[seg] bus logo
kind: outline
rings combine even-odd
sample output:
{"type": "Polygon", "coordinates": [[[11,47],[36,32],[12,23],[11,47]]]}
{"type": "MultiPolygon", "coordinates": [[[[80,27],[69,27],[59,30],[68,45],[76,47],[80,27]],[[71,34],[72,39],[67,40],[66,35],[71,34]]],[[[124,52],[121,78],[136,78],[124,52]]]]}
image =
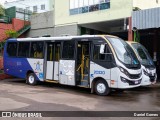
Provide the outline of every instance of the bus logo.
{"type": "Polygon", "coordinates": [[[41,71],[41,67],[42,63],[41,65],[39,61],[37,63],[33,63],[36,64],[36,69],[34,70],[41,71]]]}
{"type": "Polygon", "coordinates": [[[104,75],[105,73],[105,71],[99,71],[95,70],[94,73],[95,74],[100,74],[104,75]]]}

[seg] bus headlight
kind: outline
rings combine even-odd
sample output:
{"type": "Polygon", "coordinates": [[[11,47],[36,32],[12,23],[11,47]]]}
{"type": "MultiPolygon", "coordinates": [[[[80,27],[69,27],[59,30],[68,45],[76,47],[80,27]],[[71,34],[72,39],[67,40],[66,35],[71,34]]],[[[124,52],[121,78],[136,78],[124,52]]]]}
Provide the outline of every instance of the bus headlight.
{"type": "Polygon", "coordinates": [[[143,68],[143,73],[147,76],[149,76],[148,72],[144,69],[143,68]]]}
{"type": "Polygon", "coordinates": [[[126,79],[122,77],[121,76],[121,81],[125,83],[127,83],[127,79],[126,79]]]}
{"type": "Polygon", "coordinates": [[[128,72],[128,71],[121,67],[119,67],[120,71],[125,74],[125,75],[129,77],[130,76],[128,72]]]}

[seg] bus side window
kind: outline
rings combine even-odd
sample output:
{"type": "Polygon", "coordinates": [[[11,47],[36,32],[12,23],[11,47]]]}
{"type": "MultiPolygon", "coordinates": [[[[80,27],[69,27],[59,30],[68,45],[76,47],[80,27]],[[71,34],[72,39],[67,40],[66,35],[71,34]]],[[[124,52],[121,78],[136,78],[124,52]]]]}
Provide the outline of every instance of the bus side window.
{"type": "Polygon", "coordinates": [[[72,41],[64,41],[63,45],[62,58],[67,59],[73,59],[74,57],[74,48],[75,50],[74,42],[72,41]]]}
{"type": "Polygon", "coordinates": [[[104,50],[106,58],[106,61],[112,61],[112,56],[113,56],[109,48],[108,44],[105,44],[105,50],[104,50]]]}
{"type": "Polygon", "coordinates": [[[32,42],[31,45],[31,57],[34,58],[43,58],[43,42],[38,41],[36,42],[32,42]]]}
{"type": "Polygon", "coordinates": [[[96,44],[95,46],[94,44],[93,55],[93,59],[96,60],[100,60],[111,61],[112,59],[112,54],[107,44],[105,44],[104,53],[105,54],[101,54],[100,51],[100,47],[101,45],[100,44],[96,44]]]}
{"type": "Polygon", "coordinates": [[[55,44],[55,58],[54,56],[55,61],[59,61],[60,59],[60,43],[56,43],[58,44],[55,44]]]}
{"type": "Polygon", "coordinates": [[[95,46],[94,44],[93,55],[93,59],[96,60],[105,60],[105,54],[100,54],[100,44],[96,44],[95,46]]]}
{"type": "Polygon", "coordinates": [[[29,57],[29,52],[30,42],[19,42],[18,51],[18,57],[29,57]]]}
{"type": "Polygon", "coordinates": [[[53,50],[54,52],[53,44],[51,43],[49,44],[47,44],[47,61],[53,61],[53,50]]]}
{"type": "Polygon", "coordinates": [[[14,57],[17,55],[17,43],[15,42],[10,42],[9,44],[8,42],[7,48],[7,52],[9,56],[14,57]]]}

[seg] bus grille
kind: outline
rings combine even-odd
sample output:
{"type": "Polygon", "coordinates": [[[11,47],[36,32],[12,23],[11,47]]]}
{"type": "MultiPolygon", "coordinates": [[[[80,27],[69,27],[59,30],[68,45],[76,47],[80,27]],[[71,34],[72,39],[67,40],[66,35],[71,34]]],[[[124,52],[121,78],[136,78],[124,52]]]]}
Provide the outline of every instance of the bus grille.
{"type": "Polygon", "coordinates": [[[133,81],[127,80],[127,83],[130,85],[137,85],[141,83],[141,79],[139,80],[133,81]]]}
{"type": "Polygon", "coordinates": [[[155,81],[155,77],[157,76],[153,75],[155,76],[149,76],[150,80],[150,82],[154,82],[155,81]]]}
{"type": "Polygon", "coordinates": [[[130,73],[129,78],[133,79],[137,79],[141,77],[141,74],[131,74],[130,73]]]}

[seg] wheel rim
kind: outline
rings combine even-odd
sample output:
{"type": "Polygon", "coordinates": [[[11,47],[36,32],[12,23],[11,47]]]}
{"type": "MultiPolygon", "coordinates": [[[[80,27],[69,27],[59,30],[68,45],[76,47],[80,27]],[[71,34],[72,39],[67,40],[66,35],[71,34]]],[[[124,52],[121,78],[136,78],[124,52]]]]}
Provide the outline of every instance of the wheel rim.
{"type": "Polygon", "coordinates": [[[30,75],[28,79],[29,79],[29,83],[32,83],[30,84],[34,83],[34,76],[32,75],[30,75]]]}
{"type": "Polygon", "coordinates": [[[106,91],[106,87],[105,84],[101,83],[98,83],[97,86],[97,92],[102,93],[104,93],[106,91]]]}

